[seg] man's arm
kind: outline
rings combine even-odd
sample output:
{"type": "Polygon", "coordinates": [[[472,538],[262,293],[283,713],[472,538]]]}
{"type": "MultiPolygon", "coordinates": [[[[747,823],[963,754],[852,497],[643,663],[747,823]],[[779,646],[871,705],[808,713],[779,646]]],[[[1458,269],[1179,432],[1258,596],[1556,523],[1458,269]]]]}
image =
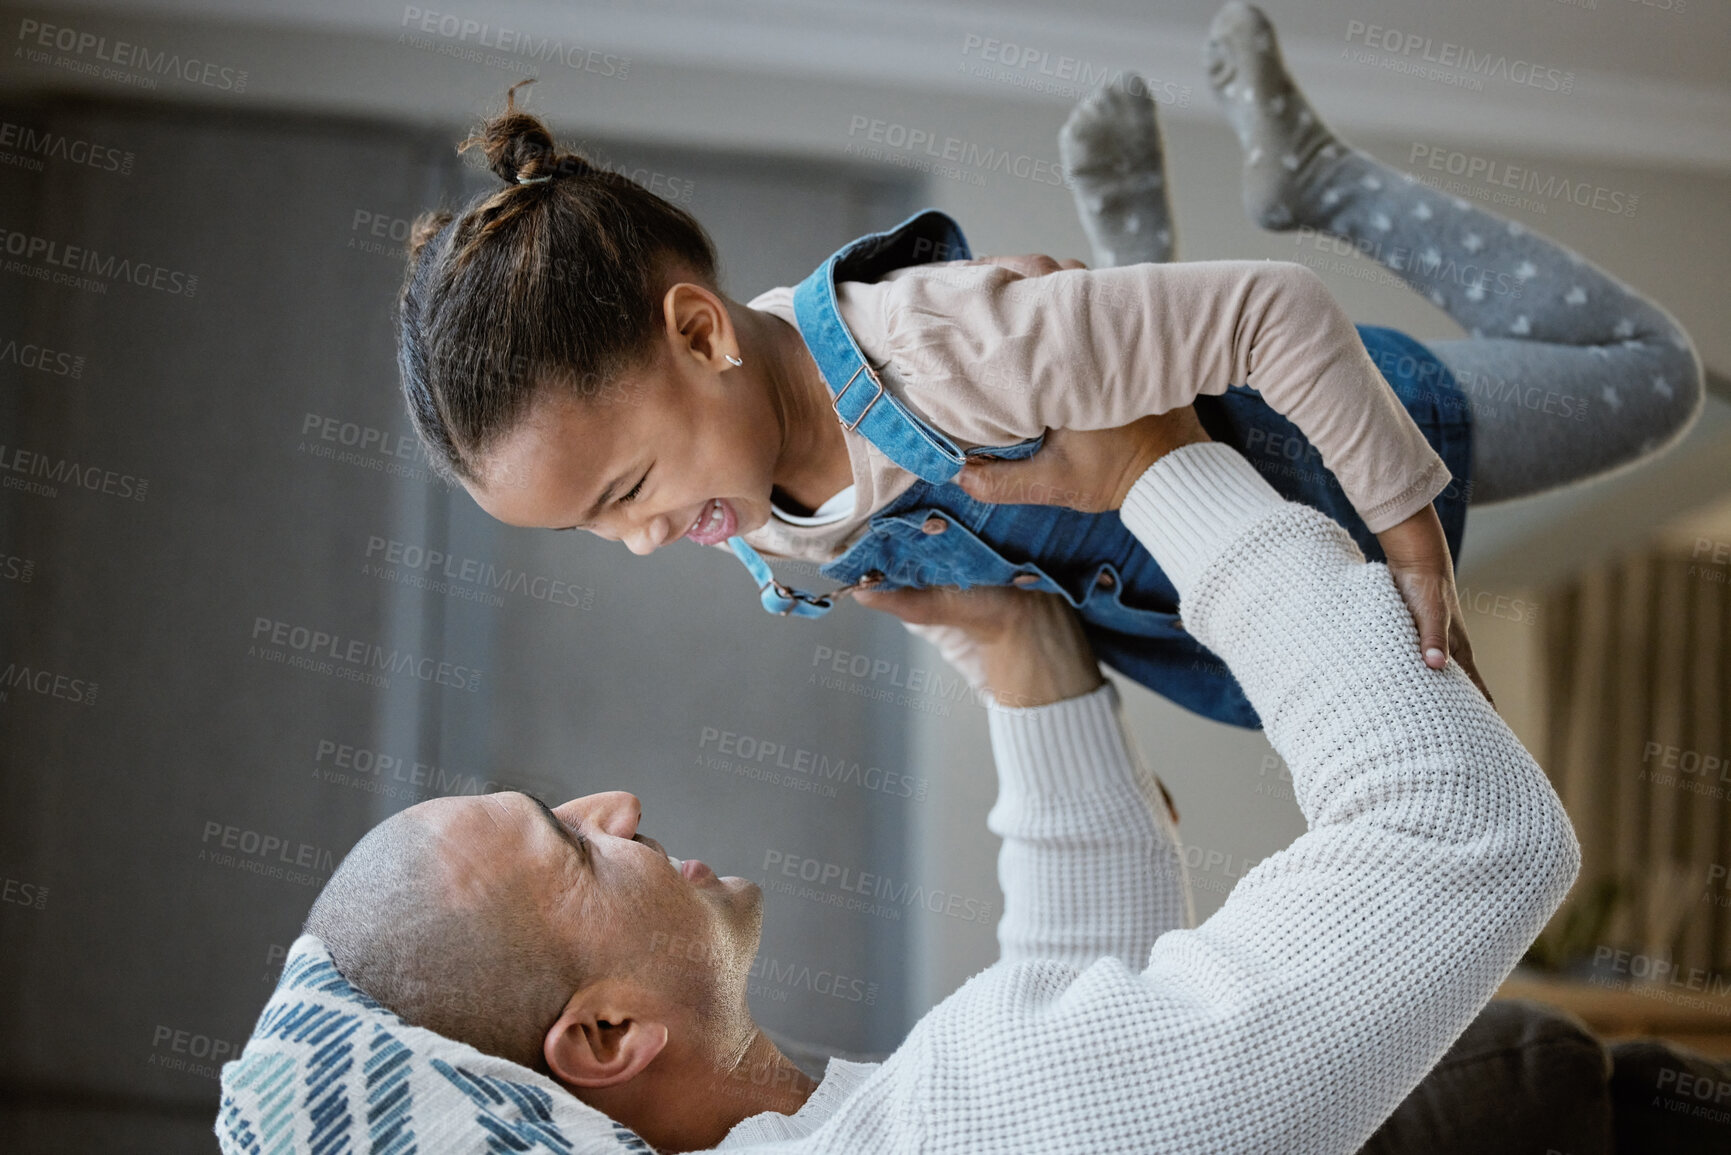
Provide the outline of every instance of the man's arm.
{"type": "Polygon", "coordinates": [[[1201,1155],[1261,1151],[1347,1155],[1358,1150],[1476,1016],[1560,901],[1578,869],[1579,853],[1568,820],[1543,774],[1456,664],[1430,670],[1415,653],[1413,624],[1384,567],[1365,564],[1345,532],[1319,512],[1282,501],[1235,452],[1209,444],[1188,445],[1156,460],[1130,429],[1073,435],[1058,430],[1032,460],[988,466],[983,472],[1105,498],[1092,508],[1116,508],[1178,586],[1188,627],[1230,665],[1290,767],[1309,832],[1244,876],[1220,911],[1197,928],[1161,935],[1141,972],[1108,955],[1081,971],[1042,959],[989,967],[925,1016],[867,1084],[812,1135],[804,1151],[1034,1154],[1147,1149],[1201,1155]]]}
{"type": "Polygon", "coordinates": [[[1121,720],[1116,690],[1104,680],[1075,613],[1056,595],[986,587],[964,591],[892,591],[862,595],[864,603],[895,614],[911,627],[940,624],[946,632],[965,641],[989,695],[989,723],[1000,792],[987,826],[1003,840],[997,865],[1005,906],[998,930],[1002,961],[1055,960],[1081,969],[1106,956],[1140,969],[1159,935],[1194,922],[1179,840],[1164,792],[1136,750],[1121,720]]]}
{"type": "MultiPolygon", "coordinates": [[[[1456,665],[1432,671],[1416,655],[1412,622],[1384,567],[1365,564],[1345,532],[1319,512],[1285,502],[1231,449],[1200,443],[1161,456],[1135,447],[1115,455],[1084,435],[1054,435],[1045,450],[1073,473],[1039,478],[1051,491],[1096,494],[1095,508],[1116,508],[1178,586],[1188,628],[1232,668],[1289,767],[1310,832],[1248,873],[1219,912],[1197,928],[1164,934],[1140,975],[1104,960],[1077,977],[1015,968],[979,977],[916,1028],[928,1064],[943,1069],[942,1092],[924,1104],[934,1150],[947,1147],[946,1106],[961,1106],[1018,1138],[1004,1150],[1054,1150],[1085,1133],[1170,1151],[1294,1150],[1351,1152],[1361,1145],[1482,1008],[1568,890],[1580,855],[1566,816],[1539,768],[1456,665]]],[[[1038,457],[980,471],[1029,481],[1038,457]]]]}
{"type": "Polygon", "coordinates": [[[1162,933],[1193,924],[1193,917],[1179,837],[1158,782],[1139,756],[1122,722],[1116,690],[1100,677],[1098,665],[1074,612],[1054,594],[1028,599],[1019,627],[981,646],[982,672],[993,699],[988,718],[1000,792],[986,824],[1001,840],[997,871],[1006,903],[998,931],[1002,962],[1049,958],[1083,968],[1106,956],[1140,969],[1162,933]]]}

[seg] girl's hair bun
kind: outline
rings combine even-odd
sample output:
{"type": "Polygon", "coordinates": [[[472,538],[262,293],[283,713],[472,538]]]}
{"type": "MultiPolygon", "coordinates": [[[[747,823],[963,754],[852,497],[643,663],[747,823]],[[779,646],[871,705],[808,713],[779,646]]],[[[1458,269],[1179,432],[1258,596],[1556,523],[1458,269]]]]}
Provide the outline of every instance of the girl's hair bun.
{"type": "Polygon", "coordinates": [[[456,214],[426,214],[412,228],[413,255],[398,302],[398,362],[405,399],[430,465],[447,480],[492,484],[495,446],[532,410],[539,396],[558,391],[586,401],[596,395],[596,388],[653,354],[662,338],[665,284],[674,275],[716,287],[717,258],[712,241],[691,214],[623,174],[572,153],[558,154],[548,127],[514,102],[518,85],[499,116],[478,127],[463,147],[479,147],[504,186],[476,192],[456,214]]]}
{"type": "Polygon", "coordinates": [[[594,170],[588,161],[575,153],[560,154],[549,130],[540,119],[517,108],[514,97],[517,89],[532,83],[532,79],[518,82],[509,89],[505,112],[486,121],[481,130],[461,143],[460,152],[477,146],[482,149],[492,172],[509,185],[546,183],[539,178],[583,175],[594,170]]]}

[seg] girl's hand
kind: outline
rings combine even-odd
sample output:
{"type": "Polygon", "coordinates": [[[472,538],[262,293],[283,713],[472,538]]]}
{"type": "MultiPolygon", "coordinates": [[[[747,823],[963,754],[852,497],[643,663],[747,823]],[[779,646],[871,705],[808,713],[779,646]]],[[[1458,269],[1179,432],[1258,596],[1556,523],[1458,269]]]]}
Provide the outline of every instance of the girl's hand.
{"type": "Polygon", "coordinates": [[[1494,700],[1477,670],[1455,584],[1452,562],[1440,522],[1433,507],[1428,505],[1411,517],[1377,535],[1387,558],[1388,569],[1410,610],[1419,633],[1421,650],[1427,667],[1442,669],[1451,654],[1494,707],[1494,700]]]}

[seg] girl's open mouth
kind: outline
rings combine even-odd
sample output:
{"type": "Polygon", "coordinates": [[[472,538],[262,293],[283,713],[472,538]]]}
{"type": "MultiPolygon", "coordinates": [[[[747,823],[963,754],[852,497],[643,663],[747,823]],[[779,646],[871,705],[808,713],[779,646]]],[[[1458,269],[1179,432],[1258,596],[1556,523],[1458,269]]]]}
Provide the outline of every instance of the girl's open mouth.
{"type": "Polygon", "coordinates": [[[715,545],[735,535],[738,524],[738,517],[729,504],[721,499],[711,499],[703,508],[684,536],[704,545],[715,545]]]}

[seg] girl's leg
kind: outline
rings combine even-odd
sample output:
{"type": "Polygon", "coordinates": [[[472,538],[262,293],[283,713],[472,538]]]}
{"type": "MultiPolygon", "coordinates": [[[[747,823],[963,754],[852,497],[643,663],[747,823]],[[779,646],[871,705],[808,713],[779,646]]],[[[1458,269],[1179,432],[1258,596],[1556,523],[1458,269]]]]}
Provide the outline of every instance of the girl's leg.
{"type": "Polygon", "coordinates": [[[1060,132],[1060,156],[1065,169],[1072,177],[1078,212],[1091,243],[1095,268],[1147,262],[1162,263],[1171,261],[1174,247],[1169,203],[1163,169],[1163,146],[1153,98],[1140,78],[1128,73],[1122,85],[1107,85],[1080,101],[1060,132]]]}
{"type": "Polygon", "coordinates": [[[1655,453],[1681,437],[1701,410],[1702,370],[1690,340],[1670,314],[1579,255],[1505,218],[1439,192],[1343,143],[1320,121],[1284,68],[1271,24],[1259,10],[1233,0],[1215,18],[1207,49],[1211,80],[1245,151],[1244,198],[1248,213],[1264,227],[1276,230],[1308,229],[1350,241],[1355,250],[1379,261],[1471,333],[1468,339],[1429,343],[1467,395],[1474,426],[1472,502],[1482,504],[1531,494],[1611,471],[1655,453]]]}

